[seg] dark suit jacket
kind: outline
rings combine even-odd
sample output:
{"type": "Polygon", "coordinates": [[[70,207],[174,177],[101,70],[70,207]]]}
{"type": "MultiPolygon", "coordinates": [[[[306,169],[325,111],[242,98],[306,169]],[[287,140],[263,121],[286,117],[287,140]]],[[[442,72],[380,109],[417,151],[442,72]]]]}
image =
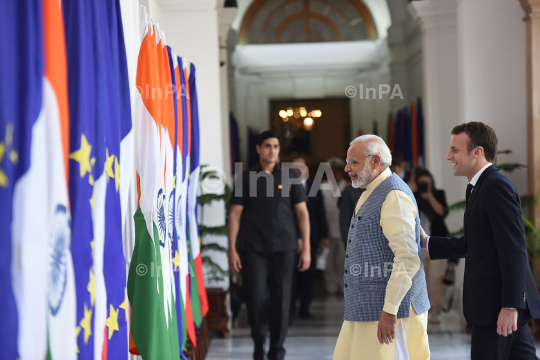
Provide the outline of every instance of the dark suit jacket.
{"type": "Polygon", "coordinates": [[[357,188],[352,187],[352,185],[348,185],[344,190],[341,197],[338,201],[338,205],[340,209],[340,229],[342,240],[346,250],[349,230],[353,214],[358,201],[365,189],[357,188]]]}
{"type": "Polygon", "coordinates": [[[422,198],[421,194],[417,192],[414,194],[417,204],[419,210],[424,212],[430,220],[431,224],[431,229],[424,229],[431,232],[427,233],[433,236],[447,236],[449,232],[446,225],[444,220],[448,213],[446,209],[448,205],[447,204],[444,190],[435,189],[434,192],[434,197],[445,209],[444,215],[442,216],[436,213],[431,206],[428,200],[422,198]]]}
{"type": "MultiPolygon", "coordinates": [[[[312,197],[308,197],[307,206],[310,222],[310,241],[312,252],[317,250],[318,245],[321,240],[328,237],[328,227],[327,223],[323,197],[322,193],[320,189],[320,184],[315,184],[317,188],[316,196],[312,197]]],[[[310,195],[309,194],[314,184],[313,180],[306,180],[306,195],[310,195]]]]}
{"type": "Polygon", "coordinates": [[[529,266],[520,196],[511,181],[499,172],[495,166],[490,166],[481,175],[470,196],[464,217],[464,237],[458,238],[430,237],[428,248],[431,259],[466,258],[465,266],[463,302],[464,315],[468,323],[473,326],[495,326],[502,307],[511,307],[519,309],[529,308],[532,318],[540,319],[540,297],[529,266]]]}

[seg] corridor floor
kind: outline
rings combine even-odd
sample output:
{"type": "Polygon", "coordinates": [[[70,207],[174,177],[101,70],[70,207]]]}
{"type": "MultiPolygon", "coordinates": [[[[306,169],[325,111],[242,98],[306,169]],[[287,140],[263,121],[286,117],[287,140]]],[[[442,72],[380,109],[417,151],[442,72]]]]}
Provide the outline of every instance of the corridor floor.
{"type": "MultiPolygon", "coordinates": [[[[314,318],[309,320],[295,319],[288,332],[288,337],[285,343],[287,360],[331,360],[338,335],[342,324],[343,314],[343,296],[332,296],[330,297],[319,297],[314,300],[311,309],[314,318]]],[[[470,359],[470,335],[461,330],[461,316],[458,311],[454,309],[447,314],[442,315],[440,325],[429,325],[428,329],[430,346],[432,360],[463,360],[470,359]]],[[[230,339],[213,338],[206,359],[211,360],[252,360],[253,343],[249,335],[249,330],[244,310],[239,316],[237,328],[232,329],[230,339]]],[[[540,355],[540,344],[536,344],[537,348],[537,355],[540,355]]]]}

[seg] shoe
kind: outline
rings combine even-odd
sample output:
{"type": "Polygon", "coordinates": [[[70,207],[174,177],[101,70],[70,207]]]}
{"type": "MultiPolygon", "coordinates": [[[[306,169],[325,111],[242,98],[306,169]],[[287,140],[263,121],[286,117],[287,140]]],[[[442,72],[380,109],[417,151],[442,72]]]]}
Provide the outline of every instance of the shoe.
{"type": "Polygon", "coordinates": [[[299,318],[304,319],[312,319],[313,317],[313,316],[310,312],[306,311],[307,312],[300,312],[298,316],[299,318]]]}
{"type": "Polygon", "coordinates": [[[453,263],[449,263],[447,266],[445,273],[443,277],[443,284],[447,286],[451,286],[454,285],[455,281],[455,264],[453,263]]]}
{"type": "Polygon", "coordinates": [[[264,343],[261,347],[261,345],[255,345],[254,351],[253,354],[253,359],[256,360],[267,360],[267,359],[265,355],[265,347],[264,343]]]}

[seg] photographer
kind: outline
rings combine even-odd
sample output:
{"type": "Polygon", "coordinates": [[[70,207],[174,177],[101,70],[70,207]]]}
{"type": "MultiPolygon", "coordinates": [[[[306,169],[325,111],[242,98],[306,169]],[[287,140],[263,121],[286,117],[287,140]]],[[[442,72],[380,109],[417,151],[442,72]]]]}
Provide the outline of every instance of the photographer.
{"type": "MultiPolygon", "coordinates": [[[[416,187],[413,191],[418,206],[421,225],[426,232],[430,235],[437,236],[448,236],[448,230],[444,220],[448,213],[446,209],[447,205],[446,198],[444,190],[436,189],[432,175],[427,169],[417,168],[415,171],[415,183],[416,187]]],[[[436,324],[440,322],[440,314],[443,307],[443,282],[442,278],[446,265],[446,261],[442,260],[431,261],[426,252],[423,257],[429,296],[433,308],[429,312],[429,322],[436,324]]]]}

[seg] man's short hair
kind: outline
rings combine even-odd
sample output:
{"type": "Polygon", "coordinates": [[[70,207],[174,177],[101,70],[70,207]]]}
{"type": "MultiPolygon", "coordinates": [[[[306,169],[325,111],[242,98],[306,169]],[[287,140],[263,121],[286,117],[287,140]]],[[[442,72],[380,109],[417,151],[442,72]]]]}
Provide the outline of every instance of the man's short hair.
{"type": "Polygon", "coordinates": [[[386,144],[383,139],[378,136],[371,134],[365,134],[367,135],[362,135],[354,139],[350,144],[351,146],[356,143],[363,143],[366,147],[368,153],[364,155],[379,155],[381,159],[381,164],[386,167],[389,167],[392,163],[392,156],[390,150],[386,144]]]}
{"type": "Polygon", "coordinates": [[[271,138],[275,138],[279,140],[278,134],[272,131],[268,130],[259,134],[258,141],[257,145],[258,144],[261,147],[264,142],[264,141],[271,138]]]}
{"type": "Polygon", "coordinates": [[[458,135],[465,132],[469,137],[468,152],[473,151],[476,147],[480,146],[484,149],[485,157],[488,162],[494,162],[497,154],[498,139],[494,129],[487,125],[481,122],[471,122],[467,123],[464,123],[453,128],[452,133],[454,135],[458,135]]]}
{"type": "Polygon", "coordinates": [[[392,152],[392,161],[391,166],[401,167],[404,160],[404,157],[402,153],[398,152],[392,152]]]}

